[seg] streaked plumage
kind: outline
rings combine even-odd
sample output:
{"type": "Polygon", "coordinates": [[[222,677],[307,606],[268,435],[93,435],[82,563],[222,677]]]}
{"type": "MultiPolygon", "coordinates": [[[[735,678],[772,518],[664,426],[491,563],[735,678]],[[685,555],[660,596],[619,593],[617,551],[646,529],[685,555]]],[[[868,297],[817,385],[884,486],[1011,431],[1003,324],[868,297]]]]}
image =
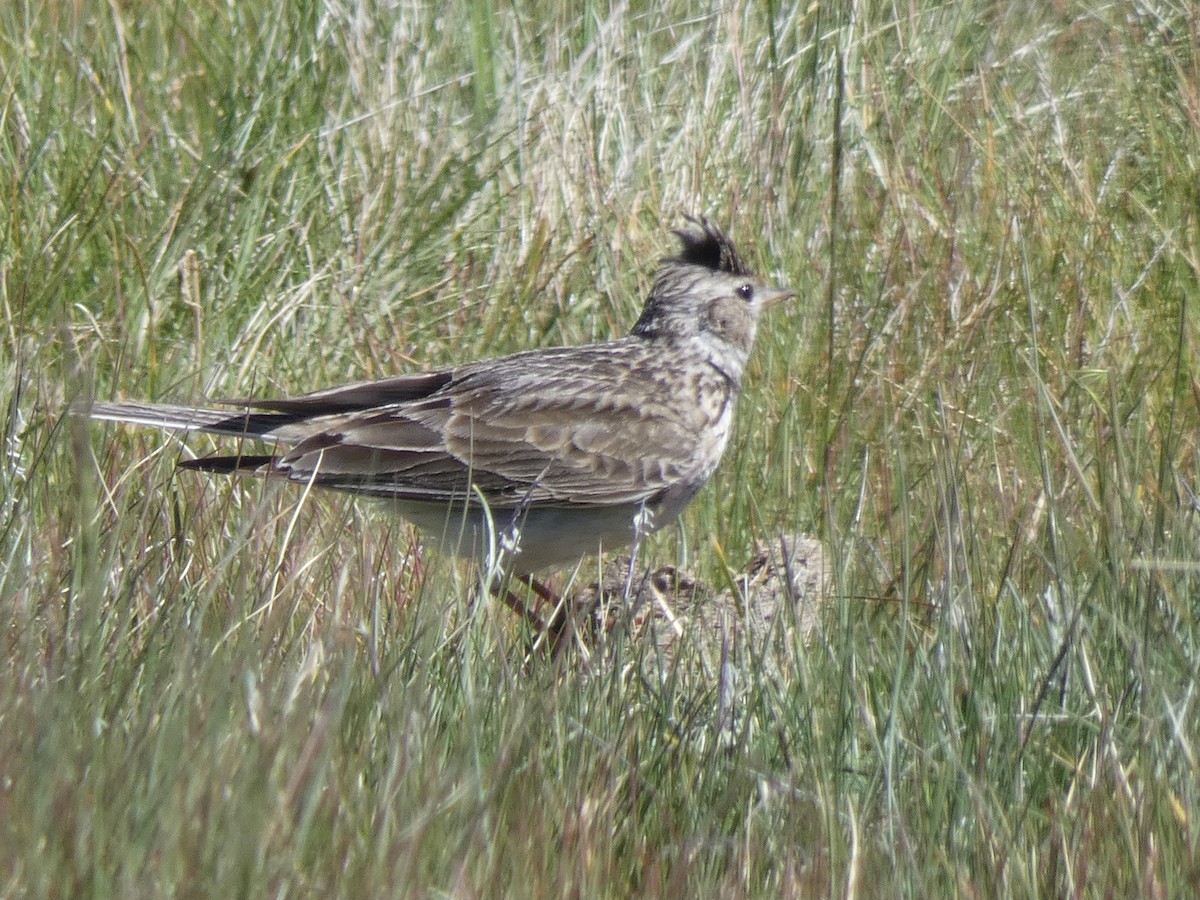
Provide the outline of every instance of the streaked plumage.
{"type": "Polygon", "coordinates": [[[729,435],[735,401],[762,307],[792,294],[752,277],[729,238],[703,218],[678,232],[683,252],[663,261],[642,314],[629,336],[605,343],[524,352],[437,372],[399,376],[320,391],[290,399],[225,401],[245,411],[134,403],[95,403],[89,411],[93,418],[259,439],[283,448],[259,455],[216,456],[187,461],[186,468],[271,475],[387,500],[449,552],[481,556],[503,543],[508,567],[519,575],[575,560],[590,552],[630,543],[637,529],[654,530],[672,521],[716,469],[729,435]]]}

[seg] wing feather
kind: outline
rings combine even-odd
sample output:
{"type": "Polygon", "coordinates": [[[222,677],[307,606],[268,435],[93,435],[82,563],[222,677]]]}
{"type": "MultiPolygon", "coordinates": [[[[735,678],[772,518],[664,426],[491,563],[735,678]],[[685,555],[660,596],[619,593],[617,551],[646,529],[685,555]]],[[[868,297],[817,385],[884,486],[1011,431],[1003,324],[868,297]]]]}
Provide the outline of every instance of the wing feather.
{"type": "MultiPolygon", "coordinates": [[[[697,448],[706,431],[694,417],[695,404],[679,396],[679,379],[657,378],[635,359],[623,359],[608,347],[598,364],[580,359],[574,347],[574,368],[550,352],[522,360],[520,355],[484,367],[467,367],[427,399],[341,415],[297,444],[278,464],[290,477],[338,488],[400,499],[438,500],[465,499],[477,488],[496,509],[532,502],[597,506],[626,504],[651,499],[696,475],[697,448]]],[[[697,377],[689,390],[702,390],[697,377]]]]}
{"type": "Polygon", "coordinates": [[[281,456],[214,457],[190,462],[191,467],[225,471],[268,472],[343,490],[385,497],[442,502],[465,499],[478,490],[496,508],[509,508],[529,502],[590,506],[629,504],[677,493],[707,477],[695,460],[714,457],[703,452],[703,441],[724,441],[732,392],[716,372],[702,367],[686,373],[654,366],[645,343],[628,339],[604,345],[536,351],[473,364],[455,370],[403,376],[310,393],[292,399],[223,401],[258,413],[147,404],[95,404],[90,415],[170,428],[193,429],[274,442],[291,448],[281,456]],[[700,401],[725,392],[718,416],[700,401]]]}

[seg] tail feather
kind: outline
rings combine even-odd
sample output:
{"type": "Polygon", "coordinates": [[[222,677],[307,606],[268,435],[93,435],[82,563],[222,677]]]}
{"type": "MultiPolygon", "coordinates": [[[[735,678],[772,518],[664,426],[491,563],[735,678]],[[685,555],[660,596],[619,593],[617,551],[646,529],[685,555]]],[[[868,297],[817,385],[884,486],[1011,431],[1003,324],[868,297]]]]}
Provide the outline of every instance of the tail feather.
{"type": "Polygon", "coordinates": [[[453,379],[451,370],[411,375],[397,376],[377,381],[362,382],[318,391],[288,399],[217,400],[218,408],[135,402],[113,402],[77,403],[72,407],[75,414],[92,418],[160,428],[207,432],[228,436],[280,441],[285,444],[297,443],[308,436],[310,429],[304,426],[312,420],[396,405],[426,398],[453,379]],[[220,407],[243,407],[241,411],[229,411],[220,407]]]}
{"type": "Polygon", "coordinates": [[[76,413],[100,420],[113,421],[169,429],[192,430],[237,437],[287,440],[286,428],[306,417],[296,414],[269,412],[241,412],[233,413],[223,410],[161,404],[96,402],[90,405],[78,404],[73,408],[76,413]]]}
{"type": "Polygon", "coordinates": [[[239,473],[259,475],[271,475],[278,456],[264,454],[262,455],[216,455],[181,461],[178,467],[186,469],[223,474],[234,474],[239,473]]]}

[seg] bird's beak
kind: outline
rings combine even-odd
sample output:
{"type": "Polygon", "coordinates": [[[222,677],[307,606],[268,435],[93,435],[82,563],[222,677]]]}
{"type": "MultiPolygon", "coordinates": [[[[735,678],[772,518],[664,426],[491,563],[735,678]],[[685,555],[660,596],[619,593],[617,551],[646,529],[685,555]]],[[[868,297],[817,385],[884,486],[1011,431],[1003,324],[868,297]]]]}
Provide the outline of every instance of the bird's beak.
{"type": "Polygon", "coordinates": [[[760,290],[760,295],[762,299],[762,305],[764,309],[772,307],[784,301],[792,298],[796,296],[796,292],[790,289],[774,287],[768,287],[760,290]]]}

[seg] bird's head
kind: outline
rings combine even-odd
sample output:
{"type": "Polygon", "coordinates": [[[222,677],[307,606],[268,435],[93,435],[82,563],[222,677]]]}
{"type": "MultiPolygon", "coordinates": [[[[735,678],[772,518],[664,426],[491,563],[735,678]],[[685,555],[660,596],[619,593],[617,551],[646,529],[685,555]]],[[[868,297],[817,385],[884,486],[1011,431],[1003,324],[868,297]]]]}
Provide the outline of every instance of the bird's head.
{"type": "Polygon", "coordinates": [[[794,295],[793,291],[775,286],[751,273],[728,236],[702,216],[674,232],[683,244],[679,255],[663,259],[640,317],[630,334],[649,340],[700,341],[716,363],[734,380],[739,380],[754,341],[759,318],[763,310],[794,295]]]}

